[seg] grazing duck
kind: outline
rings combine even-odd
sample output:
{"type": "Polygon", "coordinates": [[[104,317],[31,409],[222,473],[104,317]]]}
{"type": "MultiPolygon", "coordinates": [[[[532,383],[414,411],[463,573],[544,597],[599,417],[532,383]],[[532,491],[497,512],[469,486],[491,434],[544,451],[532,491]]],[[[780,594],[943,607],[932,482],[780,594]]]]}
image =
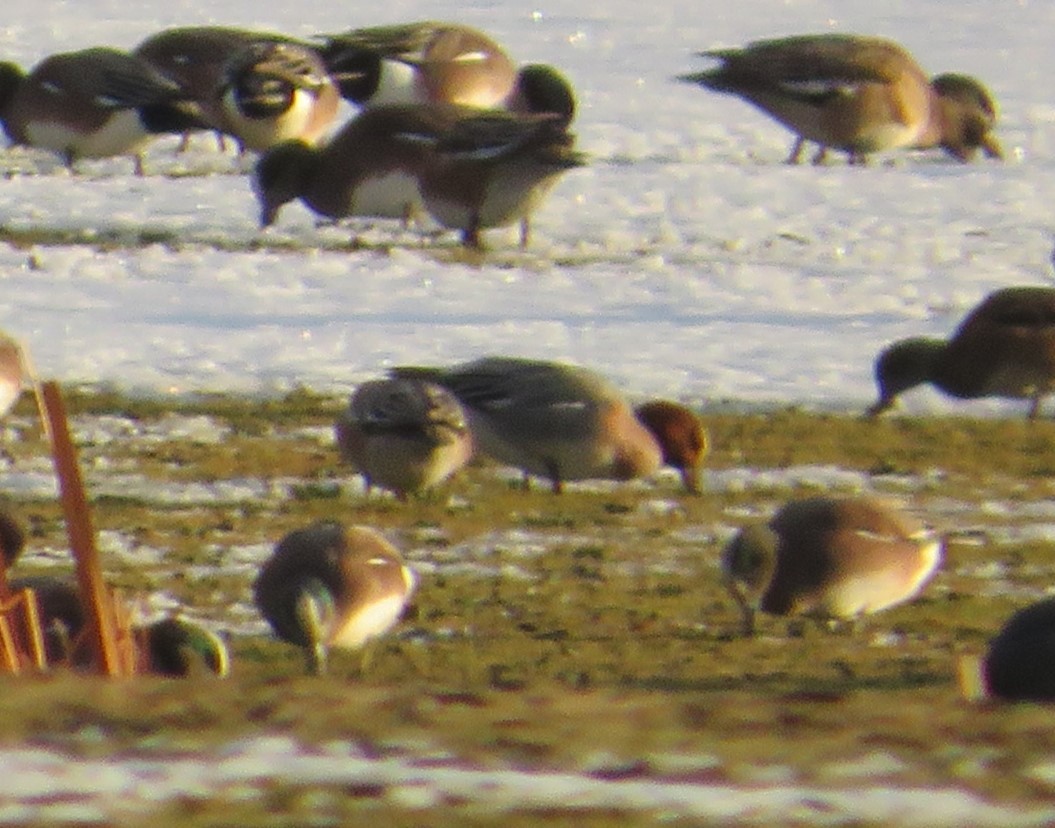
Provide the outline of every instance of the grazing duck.
{"type": "Polygon", "coordinates": [[[933,84],[912,56],[902,46],[882,38],[831,33],[756,41],[742,48],[711,50],[700,55],[721,61],[718,67],[678,77],[716,91],[740,96],[783,124],[798,137],[787,162],[798,162],[805,140],[822,145],[813,162],[820,163],[828,147],[848,153],[851,163],[862,163],[869,153],[900,148],[940,146],[964,161],[980,146],[991,156],[1000,157],[1001,150],[989,131],[995,122],[995,105],[980,83],[964,76],[940,76],[933,84]],[[969,82],[949,82],[950,77],[969,82]]]}
{"type": "MultiPolygon", "coordinates": [[[[912,149],[924,150],[940,147],[959,160],[966,162],[972,160],[980,148],[988,158],[1003,160],[1003,149],[993,132],[997,118],[997,106],[991,94],[979,81],[969,76],[949,73],[932,78],[931,85],[936,97],[932,100],[931,118],[926,129],[912,149]]],[[[800,137],[793,148],[787,163],[798,163],[805,140],[800,137]]],[[[812,161],[818,165],[825,159],[827,148],[822,146],[812,161]]]]}
{"type": "Polygon", "coordinates": [[[245,149],[262,151],[288,140],[300,140],[311,145],[319,143],[329,132],[337,116],[340,100],[339,92],[317,53],[308,47],[292,42],[257,41],[236,53],[225,66],[219,89],[224,130],[237,138],[245,149]]]}
{"type": "Polygon", "coordinates": [[[981,659],[966,657],[960,660],[960,674],[961,688],[970,700],[995,699],[1042,702],[1055,700],[1055,598],[1047,598],[1016,612],[989,644],[986,654],[981,659]]]}
{"type": "Polygon", "coordinates": [[[59,154],[69,167],[80,158],[99,158],[126,155],[134,157],[137,175],[143,172],[141,153],[156,134],[181,131],[204,126],[184,104],[188,94],[174,81],[162,74],[147,62],[127,53],[108,48],[94,48],[81,51],[57,54],[44,59],[27,74],[13,63],[0,64],[0,120],[10,140],[16,144],[42,148],[59,154]]]}
{"type": "Polygon", "coordinates": [[[513,93],[517,80],[517,67],[499,44],[486,34],[472,27],[457,24],[422,21],[408,24],[362,28],[338,34],[320,36],[323,59],[346,99],[360,106],[399,103],[450,103],[485,108],[500,107],[513,93]]]}
{"type": "Polygon", "coordinates": [[[320,522],[303,529],[293,531],[280,541],[273,554],[264,564],[254,585],[255,603],[278,637],[305,650],[309,673],[320,674],[326,672],[330,647],[359,648],[390,630],[399,619],[415,584],[414,574],[404,563],[399,551],[373,529],[357,526],[346,530],[336,522],[320,522]]]}
{"type": "Polygon", "coordinates": [[[658,417],[643,423],[613,384],[590,370],[562,363],[506,357],[487,357],[449,368],[394,367],[393,376],[424,379],[448,388],[465,407],[476,448],[498,461],[549,480],[553,491],[560,494],[566,481],[589,479],[624,480],[651,475],[661,467],[665,447],[675,441],[669,428],[654,434],[649,427],[658,417]]]}
{"type": "MultiPolygon", "coordinates": [[[[517,114],[447,105],[411,105],[370,107],[343,127],[328,145],[315,149],[302,142],[286,142],[262,156],[254,171],[254,186],[261,209],[261,222],[265,227],[274,221],[282,205],[298,197],[316,212],[329,217],[370,216],[409,219],[424,209],[443,226],[461,231],[463,244],[479,248],[481,230],[525,220],[562,172],[584,163],[583,156],[572,148],[574,139],[554,116],[517,114]]],[[[522,231],[521,245],[528,243],[522,231]]]]}
{"type": "Polygon", "coordinates": [[[188,104],[202,122],[222,136],[226,123],[219,91],[222,87],[226,67],[237,55],[257,43],[287,42],[291,39],[282,35],[221,26],[188,26],[164,29],[146,38],[133,51],[134,55],[148,62],[163,74],[178,83],[189,97],[188,104]]]}
{"type": "Polygon", "coordinates": [[[470,112],[458,118],[442,133],[420,133],[407,137],[420,142],[430,150],[427,163],[421,169],[418,179],[425,209],[441,226],[460,231],[463,246],[478,249],[482,247],[481,232],[485,229],[519,223],[521,249],[529,243],[529,218],[561,174],[586,163],[584,155],[574,149],[575,140],[562,117],[551,115],[525,115],[495,110],[488,112],[470,112]]]}
{"type": "Polygon", "coordinates": [[[851,619],[879,611],[914,598],[938,568],[942,555],[942,543],[919,523],[873,497],[815,497],[787,503],[768,524],[748,526],[738,533],[723,551],[721,565],[728,590],[742,611],[744,635],[753,635],[755,609],[774,615],[810,614],[837,619],[851,619]]]}
{"type": "Polygon", "coordinates": [[[399,219],[406,223],[423,211],[423,204],[418,177],[426,161],[427,151],[423,143],[405,138],[421,132],[442,131],[452,115],[441,109],[415,106],[396,106],[368,109],[350,121],[324,146],[316,148],[301,140],[284,142],[265,152],[256,164],[253,175],[253,185],[260,207],[260,223],[265,227],[274,224],[283,205],[298,198],[316,213],[329,218],[364,216],[399,219]]]}
{"type": "Polygon", "coordinates": [[[336,426],[337,444],[342,458],[363,474],[368,491],[373,484],[392,490],[399,499],[434,488],[466,465],[472,456],[473,444],[465,413],[457,399],[447,390],[436,384],[410,379],[387,379],[367,382],[359,386],[352,395],[348,407],[338,418],[336,426]]]}
{"type": "Polygon", "coordinates": [[[1000,289],[990,294],[966,316],[949,339],[911,338],[896,342],[884,349],[876,359],[874,370],[880,398],[867,412],[873,416],[892,408],[899,395],[921,384],[929,383],[950,396],[962,399],[972,399],[992,396],[1030,400],[1029,419],[1037,417],[1043,397],[1055,390],[1055,288],[1021,286],[1000,289]]]}
{"type": "MultiPolygon", "coordinates": [[[[209,674],[224,677],[228,675],[230,660],[226,645],[220,637],[202,625],[182,618],[171,616],[132,630],[140,646],[138,672],[171,677],[184,677],[209,674]]],[[[77,583],[73,578],[46,575],[12,578],[8,584],[13,592],[31,588],[36,596],[44,639],[45,654],[49,665],[85,669],[92,666],[92,657],[84,642],[83,636],[88,615],[77,583]]]]}
{"type": "Polygon", "coordinates": [[[346,99],[360,106],[372,106],[396,103],[449,103],[481,108],[502,108],[522,112],[559,114],[570,121],[575,109],[574,93],[568,80],[554,67],[541,64],[527,64],[518,68],[497,42],[477,29],[459,24],[424,21],[410,24],[363,28],[339,34],[319,36],[323,59],[346,99]]]}
{"type": "Polygon", "coordinates": [[[225,678],[230,672],[230,660],[227,648],[222,638],[206,627],[179,617],[170,616],[154,622],[143,628],[142,634],[146,641],[144,670],[152,675],[172,677],[188,677],[209,674],[225,678]]]}
{"type": "Polygon", "coordinates": [[[709,449],[708,434],[699,417],[686,406],[666,400],[656,400],[642,404],[635,409],[636,416],[657,438],[663,453],[662,464],[678,469],[687,492],[700,494],[700,478],[703,460],[709,449]]]}

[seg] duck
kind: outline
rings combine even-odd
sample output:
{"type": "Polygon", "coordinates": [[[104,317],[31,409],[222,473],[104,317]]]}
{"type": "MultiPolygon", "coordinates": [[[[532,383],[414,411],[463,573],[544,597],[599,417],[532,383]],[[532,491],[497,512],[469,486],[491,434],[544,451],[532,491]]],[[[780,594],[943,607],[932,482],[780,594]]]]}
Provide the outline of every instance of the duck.
{"type": "Polygon", "coordinates": [[[552,491],[560,495],[566,482],[590,479],[626,480],[653,475],[663,464],[664,446],[672,441],[672,431],[665,429],[656,435],[637,415],[625,397],[610,381],[590,369],[566,363],[505,356],[489,356],[450,367],[398,366],[389,371],[393,377],[423,379],[445,387],[459,399],[467,414],[473,439],[478,451],[502,463],[548,480],[552,491]]]}
{"type": "MultiPolygon", "coordinates": [[[[359,649],[388,632],[399,620],[415,587],[416,577],[396,548],[374,529],[364,526],[345,527],[334,521],[321,521],[293,531],[282,538],[261,568],[253,586],[255,604],[278,638],[304,649],[308,674],[319,675],[326,673],[331,648],[359,649]]],[[[369,657],[364,655],[363,670],[369,657]]]]}
{"type": "Polygon", "coordinates": [[[316,50],[296,42],[257,40],[235,53],[224,67],[218,90],[224,131],[234,136],[244,149],[261,152],[289,140],[299,140],[313,146],[328,139],[339,111],[340,94],[316,50]]]}
{"type": "Polygon", "coordinates": [[[432,218],[446,228],[459,231],[463,247],[476,250],[483,250],[482,230],[519,223],[521,249],[527,248],[530,240],[530,218],[561,175],[586,163],[586,156],[575,149],[575,139],[563,117],[551,114],[522,114],[497,110],[470,112],[452,122],[451,128],[439,133],[420,133],[410,138],[421,142],[431,152],[417,177],[425,209],[432,218]]]}
{"type": "Polygon", "coordinates": [[[584,156],[573,149],[574,137],[551,115],[526,115],[445,104],[408,104],[372,107],[352,119],[323,147],[312,147],[302,141],[287,141],[264,154],[254,168],[253,185],[260,208],[261,226],[273,224],[282,205],[299,198],[313,211],[326,217],[369,216],[401,219],[405,224],[425,212],[443,227],[460,231],[463,246],[482,249],[481,231],[521,221],[521,246],[527,246],[526,221],[561,173],[585,163],[584,156]]]}
{"type": "Polygon", "coordinates": [[[346,100],[361,107],[400,103],[449,103],[484,109],[496,108],[525,113],[559,115],[567,124],[573,119],[576,107],[575,94],[567,76],[549,64],[530,63],[517,67],[502,47],[486,33],[464,24],[432,21],[421,21],[407,24],[354,29],[340,34],[318,35],[320,53],[346,100]]]}
{"type": "Polygon", "coordinates": [[[798,163],[805,141],[813,141],[822,147],[813,162],[821,163],[828,148],[846,152],[852,164],[864,163],[870,153],[905,148],[941,147],[960,160],[968,160],[979,147],[992,157],[1002,157],[1002,151],[991,131],[997,116],[991,96],[980,82],[962,75],[943,75],[931,81],[912,55],[899,44],[885,38],[841,33],[823,33],[759,40],[741,47],[700,52],[701,56],[720,61],[718,67],[678,76],[678,80],[740,97],[765,112],[797,135],[787,163],[798,163]]]}
{"type": "Polygon", "coordinates": [[[869,416],[876,416],[892,408],[901,394],[921,384],[930,384],[946,394],[959,399],[994,397],[1031,400],[1027,417],[1032,420],[1038,416],[1043,399],[1055,389],[1055,289],[1041,286],[1012,286],[993,291],[971,310],[948,339],[913,337],[897,341],[884,348],[875,359],[875,377],[878,388],[878,400],[867,412],[869,416]]]}
{"type": "Polygon", "coordinates": [[[965,656],[959,662],[961,688],[968,699],[973,701],[992,700],[1046,702],[1055,700],[1055,672],[1053,658],[1055,654],[1055,598],[1049,597],[1016,611],[990,642],[982,658],[965,656]]]}
{"type": "Polygon", "coordinates": [[[330,73],[336,80],[345,99],[361,106],[401,103],[450,103],[483,108],[499,107],[513,94],[517,79],[517,66],[502,47],[491,37],[478,29],[466,25],[434,21],[418,21],[413,23],[353,29],[342,33],[319,35],[320,52],[330,73]]]}
{"type": "Polygon", "coordinates": [[[220,636],[204,625],[176,615],[169,615],[141,627],[139,635],[145,638],[146,647],[140,649],[140,658],[144,662],[143,671],[152,675],[173,678],[213,675],[220,678],[227,677],[230,672],[230,658],[226,644],[220,636]]]}
{"type": "Polygon", "coordinates": [[[282,34],[224,26],[201,25],[172,27],[153,33],[133,48],[132,54],[150,64],[167,77],[175,81],[189,96],[188,107],[192,107],[198,118],[218,135],[223,149],[223,133],[226,123],[219,91],[222,87],[226,68],[237,55],[257,43],[291,42],[291,39],[282,34]]]}
{"type": "Polygon", "coordinates": [[[531,63],[518,67],[499,43],[479,29],[462,24],[436,21],[421,21],[405,24],[360,28],[341,33],[316,36],[320,53],[346,100],[361,107],[398,103],[448,103],[483,108],[502,108],[525,112],[560,112],[570,120],[574,112],[574,94],[566,77],[552,65],[531,63]]]}
{"type": "Polygon", "coordinates": [[[342,459],[363,474],[368,492],[373,485],[392,490],[399,499],[431,490],[465,467],[473,456],[473,445],[466,415],[456,397],[440,385],[415,379],[380,379],[366,382],[357,387],[351,397],[347,409],[340,414],[336,423],[336,442],[342,459]]]}
{"type": "Polygon", "coordinates": [[[200,128],[204,125],[185,104],[188,94],[178,84],[135,55],[107,47],[94,48],[50,55],[26,73],[16,63],[0,63],[0,123],[13,144],[46,149],[60,156],[68,168],[83,158],[102,158],[127,155],[133,157],[136,175],[144,174],[142,154],[148,143],[160,134],[200,128]]]}
{"type": "Polygon", "coordinates": [[[756,610],[779,616],[806,614],[834,620],[852,620],[915,599],[941,565],[944,542],[911,517],[872,495],[845,497],[819,496],[793,500],[784,505],[768,523],[749,525],[737,533],[722,551],[721,564],[724,584],[741,611],[743,634],[754,634],[756,610]]]}
{"type": "Polygon", "coordinates": [[[668,400],[652,400],[635,407],[635,416],[656,436],[662,450],[662,464],[677,469],[687,493],[701,494],[700,477],[704,460],[709,450],[709,435],[698,415],[687,406],[668,400]]]}
{"type": "MultiPolygon", "coordinates": [[[[924,133],[910,149],[919,150],[941,148],[958,160],[969,163],[980,149],[988,159],[1004,160],[1004,151],[993,131],[997,120],[997,105],[991,93],[979,80],[963,74],[947,73],[932,78],[931,84],[936,96],[932,101],[932,116],[924,133]]],[[[798,163],[806,141],[799,137],[788,159],[788,163],[798,163]]],[[[821,164],[826,158],[827,147],[821,146],[813,159],[814,164],[821,164]]]]}
{"type": "MultiPolygon", "coordinates": [[[[223,639],[204,625],[176,615],[171,615],[153,622],[133,627],[132,634],[137,643],[137,673],[168,677],[185,677],[203,675],[226,677],[230,671],[230,656],[223,639]]],[[[62,666],[86,671],[93,666],[93,657],[84,645],[83,637],[88,617],[77,581],[71,577],[41,574],[10,578],[9,587],[13,593],[31,589],[35,595],[47,662],[51,667],[62,666]]]]}
{"type": "Polygon", "coordinates": [[[261,228],[274,225],[284,204],[298,199],[317,215],[332,219],[359,216],[398,219],[406,226],[423,214],[424,208],[418,177],[427,157],[427,151],[422,142],[404,138],[422,132],[442,131],[454,114],[443,109],[412,105],[371,108],[351,119],[324,146],[318,147],[299,139],[282,142],[263,153],[253,168],[252,185],[259,205],[261,228]]]}

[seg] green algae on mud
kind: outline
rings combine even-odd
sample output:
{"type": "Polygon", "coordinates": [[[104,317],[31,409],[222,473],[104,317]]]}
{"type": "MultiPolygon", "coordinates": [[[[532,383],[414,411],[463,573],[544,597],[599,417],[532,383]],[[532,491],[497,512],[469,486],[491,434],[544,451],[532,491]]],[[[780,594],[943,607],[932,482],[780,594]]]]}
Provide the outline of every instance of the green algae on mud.
{"type": "MultiPolygon", "coordinates": [[[[527,493],[486,465],[473,467],[440,492],[405,503],[363,493],[340,466],[326,434],[343,401],[301,390],[275,400],[206,395],[169,401],[76,390],[66,393],[75,428],[119,421],[113,437],[80,442],[90,486],[117,474],[143,482],[124,495],[93,498],[97,530],[120,539],[119,554],[102,551],[108,580],[128,593],[165,593],[216,625],[232,629],[233,675],[225,682],[138,680],[119,682],[69,675],[1,679],[0,742],[54,745],[77,754],[202,750],[261,733],[286,734],[313,745],[343,738],[365,747],[415,740],[484,764],[581,769],[603,754],[607,766],[632,769],[676,754],[714,757],[714,779],[749,785],[760,767],[784,767],[793,779],[831,781],[834,767],[880,753],[922,785],[961,786],[1001,801],[1040,802],[1052,791],[1038,772],[1055,746],[1049,710],[1035,706],[976,706],[961,701],[954,678],[959,655],[979,652],[1011,612],[1049,589],[1055,574],[1055,543],[1019,524],[1035,518],[1014,509],[1050,500],[1055,423],[959,418],[870,420],[790,409],[740,414],[702,412],[712,435],[711,472],[836,468],[852,473],[840,487],[870,486],[899,498],[926,521],[951,531],[944,568],[919,599],[846,630],[767,618],[757,639],[739,638],[736,610],[719,583],[717,561],[721,545],[737,526],[818,485],[786,477],[711,487],[702,497],[685,496],[673,474],[650,485],[581,486],[557,498],[541,487],[527,493]],[[422,578],[412,611],[392,636],[377,644],[369,671],[361,675],[359,654],[336,652],[330,677],[304,678],[301,656],[247,621],[252,568],[243,561],[246,548],[266,548],[291,529],[321,517],[377,526],[402,548],[422,578]],[[186,504],[155,498],[150,485],[259,481],[261,498],[186,504]],[[174,417],[205,419],[204,439],[154,427],[174,417]]],[[[32,548],[64,549],[64,529],[54,498],[13,494],[30,521],[32,548]]],[[[23,399],[12,424],[11,471],[47,468],[46,449],[23,399]]],[[[210,824],[217,814],[170,807],[171,824],[210,824]]],[[[274,790],[272,808],[297,813],[299,793],[274,790]]],[[[626,813],[581,815],[580,824],[626,824],[626,813]]],[[[50,571],[61,564],[27,555],[26,568],[50,571]]],[[[266,815],[246,812],[243,823],[266,824],[266,815]]]]}

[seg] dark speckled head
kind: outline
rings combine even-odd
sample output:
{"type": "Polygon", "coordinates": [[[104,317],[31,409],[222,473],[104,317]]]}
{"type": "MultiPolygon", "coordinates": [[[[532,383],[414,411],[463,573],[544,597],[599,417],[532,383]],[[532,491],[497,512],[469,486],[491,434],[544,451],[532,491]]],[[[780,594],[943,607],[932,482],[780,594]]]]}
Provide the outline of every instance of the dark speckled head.
{"type": "Polygon", "coordinates": [[[875,363],[875,377],[879,395],[877,402],[868,411],[869,416],[875,416],[891,408],[899,395],[917,386],[932,381],[935,365],[947,344],[941,340],[920,337],[905,339],[894,343],[879,353],[875,363]]]}
{"type": "Polygon", "coordinates": [[[169,617],[151,624],[146,630],[149,670],[152,674],[173,677],[184,677],[211,674],[224,678],[229,673],[229,657],[226,645],[219,636],[199,624],[175,617],[169,617]]]}
{"type": "Polygon", "coordinates": [[[312,168],[318,155],[316,150],[302,140],[291,140],[275,146],[263,154],[254,167],[252,184],[260,207],[260,223],[262,227],[270,226],[277,218],[280,208],[285,204],[298,198],[303,191],[304,183],[312,168]]]}
{"type": "Polygon", "coordinates": [[[542,64],[527,64],[518,71],[516,86],[508,108],[519,111],[559,115],[565,124],[570,123],[576,113],[576,102],[574,92],[570,83],[558,70],[551,66],[542,64]]]}

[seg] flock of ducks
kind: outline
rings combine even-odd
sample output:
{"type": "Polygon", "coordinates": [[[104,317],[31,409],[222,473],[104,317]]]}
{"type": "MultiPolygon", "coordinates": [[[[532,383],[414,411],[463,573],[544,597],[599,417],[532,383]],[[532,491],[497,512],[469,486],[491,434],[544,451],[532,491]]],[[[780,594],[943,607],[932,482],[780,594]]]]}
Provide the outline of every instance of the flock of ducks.
{"type": "MultiPolygon", "coordinates": [[[[538,64],[519,65],[485,32],[460,24],[425,21],[320,35],[306,42],[277,33],[212,26],[170,28],[154,34],[128,52],[104,46],[48,56],[27,72],[12,63],[0,63],[0,122],[12,143],[52,150],[71,165],[78,159],[130,154],[142,174],[142,150],[156,134],[211,130],[260,155],[252,175],[263,227],[274,223],[283,204],[298,199],[325,219],[364,216],[412,221],[427,216],[442,227],[458,231],[465,246],[480,247],[483,229],[520,223],[522,247],[529,242],[529,216],[560,175],[587,162],[569,129],[576,112],[575,90],[556,67],[538,64]],[[339,125],[343,99],[357,109],[354,117],[339,125]]],[[[799,161],[806,141],[818,143],[817,164],[833,149],[847,154],[851,163],[862,163],[869,153],[893,149],[941,147],[963,161],[980,149],[995,159],[1004,155],[994,134],[998,107],[981,82],[961,74],[943,74],[930,80],[913,57],[898,44],[876,37],[824,34],[758,41],[741,48],[703,52],[720,65],[678,79],[743,98],[787,126],[797,137],[788,161],[799,161]]]]}
{"type": "Polygon", "coordinates": [[[521,243],[527,245],[529,215],[562,173],[586,163],[568,129],[576,111],[572,86],[555,67],[537,64],[517,66],[500,45],[483,32],[463,25],[429,22],[366,28],[299,41],[281,34],[211,26],[166,29],[149,37],[129,52],[103,47],[49,56],[26,73],[14,64],[0,64],[0,122],[12,143],[52,150],[72,164],[79,159],[131,154],[141,175],[141,152],[154,135],[206,130],[233,137],[241,149],[259,154],[252,178],[263,227],[275,222],[281,206],[297,198],[325,219],[365,216],[411,221],[428,216],[440,226],[458,231],[465,245],[479,248],[483,229],[521,223],[521,243]],[[341,125],[342,99],[358,109],[356,115],[341,125]]]}
{"type": "MultiPolygon", "coordinates": [[[[586,162],[569,129],[575,114],[575,92],[557,68],[534,64],[519,66],[486,33],[456,24],[427,22],[356,30],[303,42],[279,34],[218,27],[190,27],[159,31],[128,53],[102,47],[48,57],[27,73],[10,64],[0,65],[0,121],[12,142],[53,150],[71,164],[81,158],[137,154],[155,134],[210,130],[259,155],[252,176],[263,226],[275,222],[283,205],[298,199],[323,217],[374,216],[410,222],[425,214],[475,247],[486,228],[521,223],[521,244],[528,243],[530,213],[559,175],[586,162]],[[357,115],[338,127],[342,99],[357,108],[357,115]]],[[[678,470],[686,491],[696,493],[708,437],[698,415],[683,405],[659,399],[634,407],[610,381],[583,367],[494,355],[449,367],[405,366],[358,387],[335,425],[340,456],[367,481],[404,499],[435,489],[480,454],[546,480],[555,494],[570,480],[646,478],[665,464],[678,470]]],[[[837,150],[856,165],[876,151],[940,147],[964,162],[980,151],[995,159],[1004,155],[993,133],[998,109],[982,83],[958,73],[930,78],[903,47],[880,38],[824,33],[771,40],[701,54],[718,65],[678,79],[742,98],[789,128],[797,138],[787,161],[799,162],[806,142],[817,143],[816,164],[837,150]]],[[[721,554],[724,579],[750,634],[756,611],[856,619],[918,596],[941,562],[942,544],[921,525],[875,498],[818,498],[790,502],[766,524],[742,529],[721,554]]],[[[415,577],[392,545],[372,529],[324,522],[293,532],[279,542],[253,585],[255,603],[278,637],[303,649],[310,672],[325,672],[330,647],[361,648],[396,624],[415,586],[415,577]]],[[[872,416],[891,408],[899,395],[924,382],[960,399],[999,396],[1028,399],[1035,418],[1043,397],[1055,390],[1055,289],[1018,287],[996,291],[973,311],[947,341],[915,338],[891,345],[876,358],[877,399],[872,416]]],[[[1055,601],[1020,612],[995,640],[979,669],[985,691],[1005,697],[1048,698],[1055,694],[1051,671],[1032,668],[1037,646],[1047,647],[1055,625],[1055,601]]],[[[190,652],[215,673],[227,671],[219,640],[171,623],[157,637],[156,670],[186,671],[190,652]]],[[[38,582],[49,629],[66,629],[48,640],[58,655],[76,635],[77,620],[38,582]]],[[[21,375],[0,350],[0,390],[16,398],[21,375]]]]}

